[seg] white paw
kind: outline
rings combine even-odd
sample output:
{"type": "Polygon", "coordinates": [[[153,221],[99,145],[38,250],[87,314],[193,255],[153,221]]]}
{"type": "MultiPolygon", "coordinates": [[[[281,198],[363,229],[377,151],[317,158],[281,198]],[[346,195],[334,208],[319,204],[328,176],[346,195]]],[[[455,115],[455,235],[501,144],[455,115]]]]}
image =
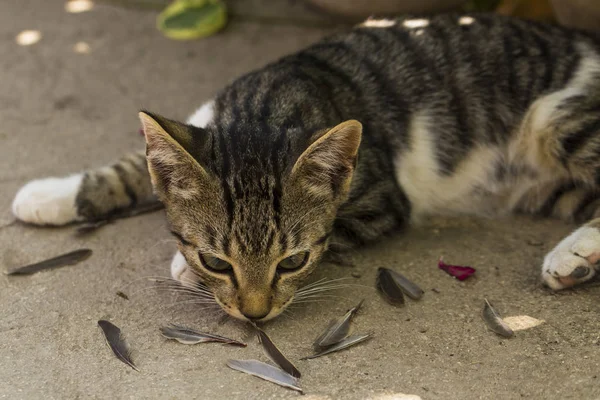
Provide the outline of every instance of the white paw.
{"type": "Polygon", "coordinates": [[[600,259],[600,229],[588,226],[583,226],[564,239],[550,252],[545,257],[542,269],[542,278],[547,286],[555,290],[566,288],[588,280],[594,276],[598,267],[597,264],[600,259]]]}
{"type": "Polygon", "coordinates": [[[180,282],[183,286],[192,287],[196,287],[199,282],[199,278],[188,265],[183,255],[180,251],[178,251],[173,258],[171,265],[171,274],[174,279],[180,282]]]}
{"type": "Polygon", "coordinates": [[[12,205],[13,214],[19,219],[25,222],[41,225],[61,225],[78,220],[77,208],[75,202],[83,178],[83,174],[78,174],[63,178],[49,178],[31,181],[22,187],[16,195],[12,205]]]}

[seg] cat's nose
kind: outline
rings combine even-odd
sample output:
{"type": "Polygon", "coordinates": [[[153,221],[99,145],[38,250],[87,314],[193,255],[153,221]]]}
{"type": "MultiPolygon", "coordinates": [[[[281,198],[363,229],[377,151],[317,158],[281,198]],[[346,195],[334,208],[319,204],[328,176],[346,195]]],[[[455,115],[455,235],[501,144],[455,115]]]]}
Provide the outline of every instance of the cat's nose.
{"type": "Polygon", "coordinates": [[[250,320],[255,321],[259,320],[267,316],[271,312],[270,288],[266,287],[262,288],[252,288],[244,290],[240,293],[240,296],[238,305],[240,313],[250,320]]]}
{"type": "Polygon", "coordinates": [[[250,313],[248,312],[242,312],[243,315],[247,318],[252,321],[258,321],[262,319],[268,315],[270,311],[268,310],[265,312],[256,313],[254,312],[250,313]]]}

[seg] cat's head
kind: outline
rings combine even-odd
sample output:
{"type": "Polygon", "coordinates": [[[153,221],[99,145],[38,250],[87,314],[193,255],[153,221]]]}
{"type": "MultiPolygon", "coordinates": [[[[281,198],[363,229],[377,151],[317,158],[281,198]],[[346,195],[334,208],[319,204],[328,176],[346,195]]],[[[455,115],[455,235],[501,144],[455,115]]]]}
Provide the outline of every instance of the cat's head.
{"type": "Polygon", "coordinates": [[[359,122],[350,120],[331,128],[309,133],[306,143],[294,152],[291,148],[273,143],[263,143],[264,148],[257,150],[240,139],[236,145],[230,137],[227,142],[214,128],[201,129],[142,112],[140,116],[146,137],[148,166],[155,192],[165,205],[172,232],[179,240],[179,248],[189,264],[213,293],[218,304],[229,314],[239,319],[268,320],[280,314],[293,299],[295,292],[314,269],[326,249],[337,210],[347,197],[356,162],[362,128],[359,122]]]}

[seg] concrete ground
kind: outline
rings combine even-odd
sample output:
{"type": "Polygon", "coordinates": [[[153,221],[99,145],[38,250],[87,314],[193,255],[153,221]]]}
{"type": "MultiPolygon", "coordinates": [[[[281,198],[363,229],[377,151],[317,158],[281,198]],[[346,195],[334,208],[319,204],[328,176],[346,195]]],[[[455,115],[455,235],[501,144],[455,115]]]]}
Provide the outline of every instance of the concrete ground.
{"type": "MultiPolygon", "coordinates": [[[[295,309],[291,315],[268,324],[265,329],[303,373],[301,384],[310,399],[365,399],[392,393],[416,394],[423,399],[600,399],[600,286],[553,294],[541,286],[538,278],[542,256],[573,227],[561,222],[518,217],[499,221],[468,219],[439,219],[354,254],[356,268],[323,265],[318,276],[332,278],[348,277],[349,287],[336,293],[340,298],[295,309]],[[311,352],[311,342],[329,319],[342,314],[363,297],[367,302],[355,321],[356,332],[373,332],[373,339],[347,351],[314,360],[298,360],[311,352]],[[427,290],[422,300],[397,309],[382,302],[373,289],[378,266],[394,267],[427,290]],[[503,315],[530,315],[546,323],[504,339],[488,331],[479,317],[484,298],[489,298],[503,315]],[[477,275],[461,284],[436,268],[436,263],[441,254],[449,262],[477,267],[477,275]]],[[[265,358],[256,340],[242,324],[205,311],[156,288],[145,278],[168,275],[168,264],[175,249],[161,212],[116,222],[85,238],[75,238],[72,227],[57,229],[31,227],[18,224],[0,228],[0,268],[10,268],[83,247],[94,249],[94,255],[83,264],[23,277],[0,276],[0,397],[10,399],[140,398],[233,399],[296,398],[299,394],[226,368],[227,358],[265,358]],[[249,346],[243,349],[214,344],[187,346],[165,340],[158,334],[158,326],[174,322],[249,341],[249,346]],[[139,373],[117,361],[105,344],[96,322],[108,318],[120,327],[132,345],[139,373]],[[116,296],[117,289],[129,294],[130,301],[116,296]]],[[[3,0],[0,9],[0,173],[0,226],[11,222],[10,203],[19,186],[31,179],[48,175],[61,175],[109,162],[127,150],[142,147],[136,112],[143,107],[176,118],[183,118],[227,82],[242,73],[310,43],[327,33],[327,29],[283,24],[267,25],[249,21],[234,22],[222,34],[203,40],[183,43],[166,40],[154,27],[155,13],[98,4],[90,13],[66,14],[60,0],[3,0]],[[43,39],[28,48],[16,45],[14,38],[22,30],[39,29],[43,39]],[[76,54],[72,48],[80,40],[89,44],[89,54],[76,54]]]]}

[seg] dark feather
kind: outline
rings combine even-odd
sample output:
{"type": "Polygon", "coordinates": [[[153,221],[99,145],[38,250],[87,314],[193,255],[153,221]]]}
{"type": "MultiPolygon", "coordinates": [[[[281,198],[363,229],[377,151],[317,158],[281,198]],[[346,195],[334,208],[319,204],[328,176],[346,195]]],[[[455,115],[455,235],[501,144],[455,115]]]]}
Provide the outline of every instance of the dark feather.
{"type": "Polygon", "coordinates": [[[258,337],[261,344],[266,353],[272,361],[276,363],[282,370],[296,378],[301,378],[301,373],[282,353],[268,336],[266,333],[259,328],[255,326],[257,330],[258,337]]]}
{"type": "Polygon", "coordinates": [[[113,221],[108,219],[106,220],[100,220],[100,221],[84,223],[80,225],[76,228],[76,234],[79,235],[84,235],[92,232],[107,224],[111,223],[113,221]]]}
{"type": "Polygon", "coordinates": [[[419,300],[425,292],[419,287],[411,281],[401,274],[393,270],[385,268],[380,268],[386,270],[405,295],[414,300],[419,300]]]}
{"type": "Polygon", "coordinates": [[[377,276],[376,285],[379,292],[386,301],[390,304],[396,306],[400,306],[404,305],[405,300],[404,299],[403,291],[394,279],[390,273],[390,270],[383,268],[379,268],[377,276]]]}
{"type": "Polygon", "coordinates": [[[104,334],[107,343],[117,358],[135,370],[139,372],[131,357],[131,351],[128,343],[122,336],[119,328],[110,322],[105,320],[99,320],[98,323],[104,334]]]}
{"type": "Polygon", "coordinates": [[[111,214],[104,219],[84,223],[78,226],[75,233],[79,235],[84,235],[94,231],[99,228],[112,222],[118,219],[123,219],[133,217],[142,214],[157,211],[164,208],[164,205],[158,201],[151,202],[145,203],[132,208],[128,208],[117,211],[111,214]]]}
{"type": "Polygon", "coordinates": [[[126,300],[130,300],[129,299],[128,295],[121,291],[117,291],[116,294],[118,296],[126,300]]]}
{"type": "Polygon", "coordinates": [[[351,309],[342,317],[336,320],[331,321],[327,328],[315,341],[314,346],[317,348],[324,348],[339,342],[348,336],[351,328],[351,321],[362,305],[364,301],[363,299],[359,304],[351,309]]]}
{"type": "Polygon", "coordinates": [[[249,374],[260,378],[279,385],[285,387],[298,391],[302,394],[302,390],[298,385],[299,383],[297,378],[278,368],[256,360],[229,360],[226,365],[235,370],[249,374]]]}
{"type": "Polygon", "coordinates": [[[324,350],[313,355],[302,358],[302,360],[312,359],[345,349],[352,346],[362,342],[370,338],[372,334],[358,334],[346,338],[339,342],[325,349],[324,350]]]}
{"type": "Polygon", "coordinates": [[[513,330],[503,321],[501,317],[488,301],[489,300],[485,299],[485,303],[484,308],[482,312],[482,317],[488,328],[494,332],[504,337],[512,337],[514,334],[513,330]]]}
{"type": "Polygon", "coordinates": [[[81,249],[49,259],[36,263],[13,269],[6,272],[7,275],[23,275],[32,274],[44,270],[72,265],[73,265],[85,260],[92,254],[92,250],[88,249],[81,249]]]}
{"type": "Polygon", "coordinates": [[[170,326],[160,328],[160,332],[165,338],[175,340],[181,343],[190,345],[209,342],[216,342],[246,347],[246,343],[225,337],[217,335],[200,332],[192,329],[171,324],[170,326]]]}

